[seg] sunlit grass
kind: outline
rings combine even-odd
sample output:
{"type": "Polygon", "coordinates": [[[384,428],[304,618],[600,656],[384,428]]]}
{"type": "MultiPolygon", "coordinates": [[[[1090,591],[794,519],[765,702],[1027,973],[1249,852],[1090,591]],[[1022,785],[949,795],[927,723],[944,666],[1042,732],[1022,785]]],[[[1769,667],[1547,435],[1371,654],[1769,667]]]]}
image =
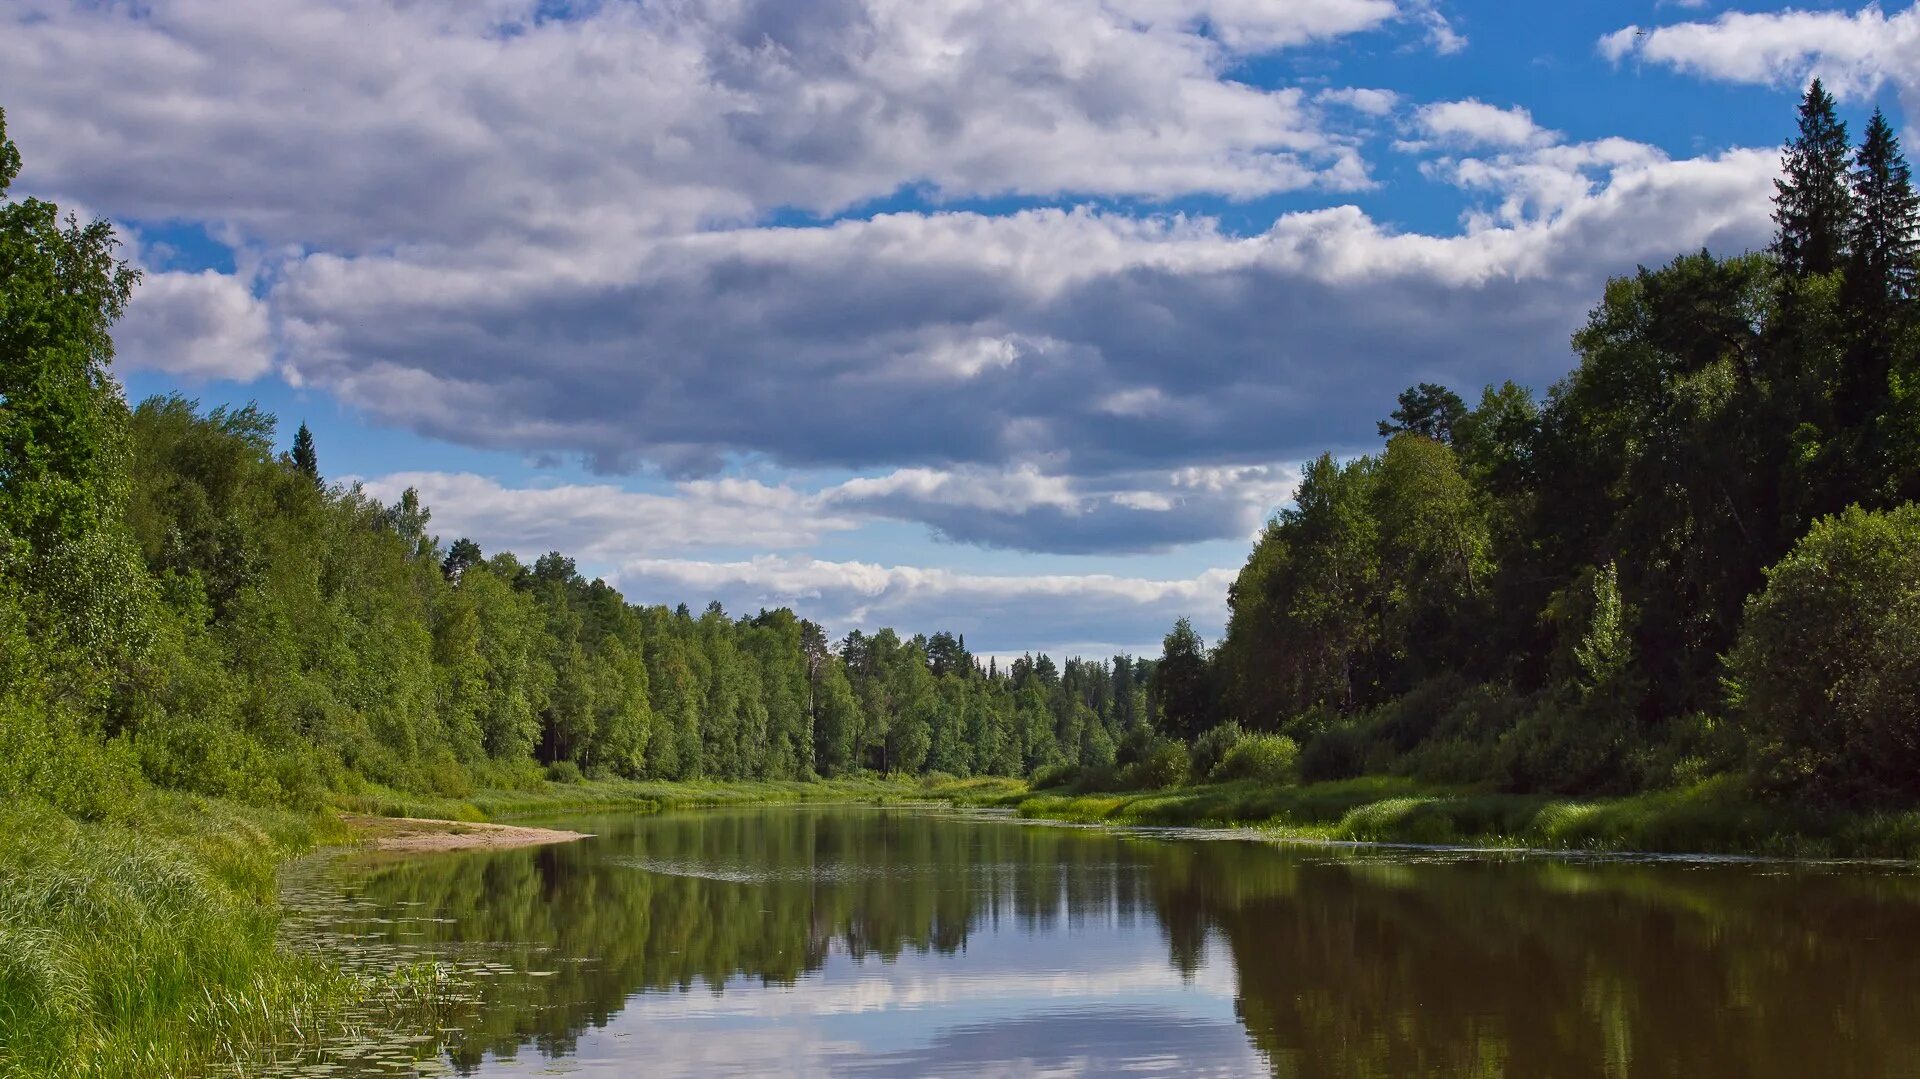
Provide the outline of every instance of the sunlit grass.
{"type": "Polygon", "coordinates": [[[114,821],[80,822],[23,798],[0,808],[0,1076],[145,1076],[241,1074],[273,1047],[320,1036],[330,1015],[347,999],[387,993],[417,1001],[428,987],[404,971],[388,981],[350,975],[276,946],[275,869],[286,857],[345,834],[330,817],[242,807],[197,798],[144,793],[131,796],[114,821]]]}
{"type": "Polygon", "coordinates": [[[1735,854],[1817,858],[1832,857],[1920,858],[1920,812],[1874,812],[1808,808],[1763,800],[1726,776],[1682,788],[1611,799],[1573,799],[1429,786],[1398,777],[1365,778],[1309,785],[1215,784],[1136,793],[1041,794],[1018,800],[1018,812],[1025,817],[1079,823],[1169,826],[1249,826],[1283,837],[1301,839],[1576,850],[1735,854]]]}

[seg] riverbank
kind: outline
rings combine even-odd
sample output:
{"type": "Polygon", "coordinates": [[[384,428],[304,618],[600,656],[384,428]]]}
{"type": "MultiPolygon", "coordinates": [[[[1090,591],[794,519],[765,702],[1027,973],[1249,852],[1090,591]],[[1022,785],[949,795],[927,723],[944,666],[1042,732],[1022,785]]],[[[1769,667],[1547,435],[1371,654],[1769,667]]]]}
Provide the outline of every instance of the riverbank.
{"type": "Polygon", "coordinates": [[[430,969],[402,969],[379,978],[347,973],[277,947],[277,872],[284,863],[321,847],[359,845],[417,853],[478,845],[576,838],[576,834],[487,823],[488,818],[599,811],[651,812],[683,807],[812,801],[900,802],[1010,796],[1026,788],[1018,781],[853,779],[807,783],[671,783],[595,782],[476,793],[460,800],[376,790],[336,797],[334,806],[306,811],[248,806],[196,796],[146,790],[129,791],[104,820],[80,821],[29,798],[0,803],[0,1077],[246,1074],[247,1063],[288,1038],[338,1038],[353,1033],[328,1027],[332,1016],[349,1012],[431,1010],[440,986],[430,969]]]}
{"type": "Polygon", "coordinates": [[[405,854],[442,852],[475,849],[499,849],[573,842],[590,837],[585,833],[567,830],[525,827],[500,824],[403,817],[395,818],[342,814],[340,819],[364,845],[383,852],[405,854]]]}
{"type": "Polygon", "coordinates": [[[37,802],[19,798],[0,807],[0,1075],[8,1077],[245,1074],[242,1064],[292,1037],[345,1036],[327,1019],[348,1002],[374,1000],[391,1007],[431,1006],[436,985],[430,972],[408,969],[377,978],[348,975],[314,959],[277,948],[276,874],[281,863],[324,844],[349,841],[347,830],[329,814],[251,807],[177,794],[129,792],[111,819],[81,822],[37,802]]]}
{"type": "Polygon", "coordinates": [[[1281,839],[1617,852],[1726,854],[1794,858],[1920,858],[1920,811],[1852,811],[1815,809],[1758,799],[1729,777],[1684,788],[1609,799],[1576,799],[1436,787],[1396,777],[1365,777],[1303,786],[1240,782],[1123,793],[1040,792],[976,800],[974,804],[1007,805],[1023,818],[1091,824],[1252,828],[1281,839]]]}

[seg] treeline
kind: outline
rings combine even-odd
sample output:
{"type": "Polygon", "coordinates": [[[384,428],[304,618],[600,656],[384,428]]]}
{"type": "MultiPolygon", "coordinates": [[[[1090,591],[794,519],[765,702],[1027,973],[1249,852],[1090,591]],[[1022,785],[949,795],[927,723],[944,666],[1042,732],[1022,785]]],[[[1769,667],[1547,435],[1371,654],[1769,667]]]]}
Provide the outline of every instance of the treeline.
{"type": "MultiPolygon", "coordinates": [[[[0,200],[0,635],[0,791],[38,795],[82,815],[103,814],[141,781],[257,802],[306,803],[369,783],[442,794],[584,776],[789,779],[877,772],[1019,775],[1049,764],[1107,764],[1151,729],[1146,660],[978,662],[954,634],[851,633],[839,642],[785,608],[732,619],[721,608],[639,607],[556,552],[526,564],[463,539],[444,546],[429,531],[430,513],[411,490],[392,506],[323,479],[319,449],[303,425],[286,454],[276,452],[274,419],[251,407],[203,412],[181,397],[153,398],[130,410],[109,372],[111,329],[137,282],[106,223],[63,221],[50,203],[0,200]]],[[[0,197],[20,169],[0,116],[0,197]]]]}
{"type": "Polygon", "coordinates": [[[1494,782],[1509,789],[1598,792],[1665,786],[1733,772],[1795,796],[1864,798],[1920,796],[1920,511],[1907,504],[1920,493],[1920,210],[1891,125],[1877,112],[1855,148],[1818,81],[1806,93],[1778,186],[1771,250],[1725,259],[1702,252],[1613,281],[1573,343],[1579,365],[1541,399],[1513,383],[1487,388],[1473,406],[1445,387],[1424,383],[1401,394],[1377,455],[1312,461],[1294,504],[1272,519],[1230,591],[1230,626],[1216,649],[1206,652],[1183,624],[1166,642],[1167,732],[1187,739],[1226,721],[1295,738],[1309,779],[1388,771],[1444,782],[1494,782]]]}

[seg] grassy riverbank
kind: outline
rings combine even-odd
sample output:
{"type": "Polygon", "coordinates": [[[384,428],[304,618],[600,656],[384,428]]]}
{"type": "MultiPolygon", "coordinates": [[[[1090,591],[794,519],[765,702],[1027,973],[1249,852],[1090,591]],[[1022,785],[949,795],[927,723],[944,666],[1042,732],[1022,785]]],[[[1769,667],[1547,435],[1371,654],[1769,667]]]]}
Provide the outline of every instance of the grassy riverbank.
{"type": "Polygon", "coordinates": [[[242,1064],[276,1042],[325,1030],[325,1018],[348,999],[387,995],[399,1007],[429,1001],[434,985],[421,971],[399,971],[381,980],[353,977],[276,947],[275,874],[282,861],[324,843],[346,841],[347,835],[330,815],[238,806],[190,796],[132,793],[113,819],[86,823],[25,799],[0,807],[0,1076],[95,1076],[244,1074],[242,1064]]]}
{"type": "Polygon", "coordinates": [[[989,799],[987,804],[1011,805],[1024,817],[1077,823],[1255,828],[1282,838],[1573,850],[1740,854],[1809,858],[1852,857],[1920,858],[1920,812],[1850,812],[1817,810],[1757,799],[1731,779],[1712,780],[1692,787],[1610,799],[1573,799],[1428,786],[1395,777],[1369,777],[1298,786],[1238,782],[1129,793],[1038,793],[989,799]]]}
{"type": "Polygon", "coordinates": [[[469,821],[486,821],[543,814],[622,810],[647,811],[731,805],[819,802],[937,800],[979,802],[1002,800],[1026,793],[1024,781],[998,778],[957,779],[946,777],[861,777],[810,781],[591,781],[576,783],[549,783],[523,789],[481,791],[467,798],[440,798],[376,789],[363,794],[336,796],[335,805],[344,811],[380,816],[400,816],[469,821]]]}
{"type": "Polygon", "coordinates": [[[377,998],[396,1011],[433,1007],[436,982],[425,970],[401,970],[382,980],[350,975],[276,947],[276,872],[284,862],[319,847],[355,841],[334,811],[475,820],[601,809],[645,812],[704,805],[1008,797],[1026,788],[1016,781],[856,779],[813,783],[585,783],[477,793],[467,800],[424,798],[383,791],[340,797],[332,809],[308,812],[250,807],[213,799],[147,791],[130,793],[108,820],[82,822],[30,799],[0,805],[0,1077],[240,1074],[267,1047],[290,1039],[346,1036],[325,1025],[353,999],[377,998]]]}

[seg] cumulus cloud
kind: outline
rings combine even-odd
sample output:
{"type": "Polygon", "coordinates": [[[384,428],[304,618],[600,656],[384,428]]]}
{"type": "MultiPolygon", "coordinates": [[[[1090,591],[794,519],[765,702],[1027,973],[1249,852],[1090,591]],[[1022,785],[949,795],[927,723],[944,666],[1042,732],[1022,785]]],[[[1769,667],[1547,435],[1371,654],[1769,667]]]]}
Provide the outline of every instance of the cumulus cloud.
{"type": "Polygon", "coordinates": [[[768,555],[741,562],[653,559],[628,562],[617,574],[617,585],[635,602],[677,603],[688,597],[711,597],[736,613],[766,607],[795,606],[834,630],[891,626],[910,632],[952,631],[967,634],[969,646],[982,654],[1045,648],[1059,653],[1097,655],[1118,651],[1152,652],[1175,618],[1190,617],[1199,631],[1211,637],[1225,624],[1225,594],[1235,571],[1217,569],[1185,580],[1158,580],[1107,575],[985,575],[933,568],[822,561],[803,556],[768,555]]]}
{"type": "Polygon", "coordinates": [[[737,479],[683,482],[670,495],[630,491],[614,485],[579,484],[509,487],[492,478],[469,473],[400,472],[363,480],[365,491],[386,503],[396,500],[405,489],[414,488],[432,513],[431,531],[446,538],[475,538],[487,551],[510,550],[528,559],[558,549],[589,563],[615,564],[638,557],[692,549],[731,546],[773,550],[805,547],[825,536],[857,527],[856,520],[828,512],[819,499],[788,487],[737,479]]]}
{"type": "MultiPolygon", "coordinates": [[[[341,0],[323,5],[294,0],[162,0],[136,5],[23,0],[0,12],[0,88],[39,185],[127,216],[228,221],[256,242],[306,244],[352,253],[397,245],[567,244],[754,220],[784,206],[826,214],[915,185],[937,198],[1004,194],[1168,197],[1205,191],[1243,198],[1312,186],[1351,187],[1366,181],[1354,148],[1318,130],[1299,90],[1258,88],[1226,74],[1240,56],[1377,27],[1406,11],[1397,0],[1056,0],[1044,3],[991,0],[686,0],[670,4],[589,4],[560,19],[535,0],[341,0]]],[[[579,260],[555,257],[556,274],[579,260]]]]}
{"type": "Polygon", "coordinates": [[[196,273],[147,271],[115,332],[117,362],[124,368],[156,370],[192,379],[223,379],[250,381],[270,371],[274,354],[268,306],[254,295],[245,277],[209,271],[196,273]]]}
{"type": "Polygon", "coordinates": [[[1341,106],[1369,116],[1383,116],[1392,112],[1399,102],[1400,96],[1393,91],[1374,88],[1336,88],[1322,91],[1315,95],[1315,101],[1325,105],[1341,106]]]}
{"type": "Polygon", "coordinates": [[[287,363],[301,378],[384,420],[472,446],[581,454],[610,470],[647,460],[687,474],[711,470],[733,452],[760,453],[788,467],[943,468],[1055,462],[1052,471],[1088,477],[1147,468],[1285,461],[1364,438],[1399,386],[1417,377],[1471,386],[1508,377],[1544,383],[1566,368],[1566,341],[1609,274],[1690,248],[1743,249],[1764,243],[1776,154],[1744,151],[1677,163],[1629,143],[1600,143],[1453,162],[1448,177],[1496,202],[1486,226],[1448,237],[1392,232],[1351,206],[1284,216],[1260,236],[1232,236],[1209,220],[1047,209],[993,217],[970,213],[901,213],[807,229],[750,228],[669,238],[635,246],[618,262],[556,278],[536,251],[478,264],[411,254],[349,258],[318,254],[289,265],[272,299],[286,326],[287,363]]]}
{"type": "Polygon", "coordinates": [[[1557,140],[1558,136],[1536,124],[1528,110],[1520,107],[1500,107],[1473,99],[1426,104],[1415,111],[1414,125],[1428,142],[1406,144],[1413,149],[1429,145],[1515,147],[1541,144],[1557,140]]]}
{"type": "Polygon", "coordinates": [[[1793,84],[1819,75],[1834,93],[1847,97],[1868,96],[1890,81],[1897,85],[1909,114],[1920,114],[1920,4],[1889,15],[1875,4],[1853,12],[1791,10],[1768,13],[1727,12],[1715,19],[1647,29],[1630,25],[1600,39],[1597,50],[1615,63],[1629,57],[1714,79],[1757,84],[1793,84]]]}

